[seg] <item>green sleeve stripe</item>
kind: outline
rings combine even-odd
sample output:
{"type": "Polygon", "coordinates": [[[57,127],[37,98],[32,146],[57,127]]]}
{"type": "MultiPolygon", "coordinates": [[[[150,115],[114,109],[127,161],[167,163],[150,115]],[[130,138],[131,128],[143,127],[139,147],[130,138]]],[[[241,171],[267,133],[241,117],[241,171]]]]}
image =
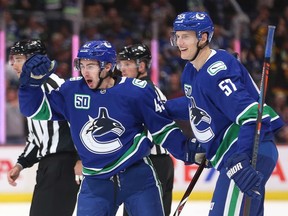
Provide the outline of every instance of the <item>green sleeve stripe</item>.
{"type": "Polygon", "coordinates": [[[172,123],[167,125],[159,131],[155,133],[152,134],[153,142],[158,145],[162,145],[163,143],[166,139],[166,138],[173,130],[178,129],[178,128],[175,122],[172,123]]]}
{"type": "Polygon", "coordinates": [[[219,147],[216,153],[211,159],[210,161],[213,167],[217,168],[220,163],[221,162],[223,157],[226,153],[237,140],[238,139],[238,135],[240,128],[240,126],[234,123],[227,129],[227,130],[219,147]]]}
{"type": "MultiPolygon", "coordinates": [[[[223,137],[223,139],[216,153],[212,158],[210,161],[213,167],[217,169],[222,160],[223,156],[228,152],[231,147],[238,139],[238,135],[240,130],[240,126],[243,125],[248,122],[252,121],[256,122],[256,118],[258,114],[258,105],[259,104],[255,103],[247,109],[242,114],[238,120],[239,125],[235,123],[232,124],[226,131],[223,137]]],[[[265,105],[263,110],[263,114],[262,119],[264,119],[270,117],[271,121],[278,118],[279,117],[277,113],[269,106],[265,105]]]]}
{"type": "MultiPolygon", "coordinates": [[[[256,121],[258,113],[258,103],[254,103],[246,109],[237,117],[236,123],[240,125],[241,125],[245,124],[248,121],[256,121]]],[[[263,107],[262,119],[269,117],[271,117],[271,119],[277,117],[278,115],[271,107],[265,104],[264,109],[263,107]]]]}
{"type": "Polygon", "coordinates": [[[270,107],[271,106],[266,105],[264,108],[264,113],[268,113],[271,118],[272,119],[279,118],[279,115],[274,111],[275,110],[270,107]]]}
{"type": "Polygon", "coordinates": [[[258,103],[254,103],[249,106],[237,117],[236,122],[237,124],[241,125],[246,121],[250,119],[254,119],[252,120],[256,121],[258,112],[258,103]]]}
{"type": "Polygon", "coordinates": [[[42,104],[38,110],[32,117],[32,119],[37,120],[50,120],[52,115],[51,112],[49,104],[46,99],[44,99],[42,104]]]}

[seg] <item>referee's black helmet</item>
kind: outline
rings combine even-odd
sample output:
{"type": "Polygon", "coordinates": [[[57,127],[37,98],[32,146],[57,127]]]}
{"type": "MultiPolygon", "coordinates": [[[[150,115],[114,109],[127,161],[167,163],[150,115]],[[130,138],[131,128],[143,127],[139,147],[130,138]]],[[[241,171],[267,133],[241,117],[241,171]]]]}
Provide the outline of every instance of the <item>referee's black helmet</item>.
{"type": "Polygon", "coordinates": [[[45,55],[47,52],[46,48],[43,42],[39,39],[29,39],[25,40],[18,41],[11,47],[10,51],[10,55],[31,55],[38,54],[45,55]]]}
{"type": "Polygon", "coordinates": [[[135,60],[137,64],[140,62],[144,61],[148,64],[146,65],[150,65],[151,59],[151,54],[150,50],[147,45],[143,44],[133,44],[135,45],[126,46],[121,49],[118,54],[118,60],[135,60]]]}

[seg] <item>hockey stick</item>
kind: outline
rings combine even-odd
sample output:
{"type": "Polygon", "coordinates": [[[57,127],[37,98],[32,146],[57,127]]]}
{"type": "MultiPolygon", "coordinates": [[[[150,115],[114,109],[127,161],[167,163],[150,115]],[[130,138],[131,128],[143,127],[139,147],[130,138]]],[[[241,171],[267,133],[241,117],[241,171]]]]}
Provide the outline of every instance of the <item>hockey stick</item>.
{"type": "MultiPolygon", "coordinates": [[[[258,113],[257,117],[255,134],[254,138],[253,149],[252,160],[251,164],[254,169],[256,169],[256,166],[258,153],[260,134],[262,123],[262,117],[266,94],[268,83],[268,79],[270,68],[270,59],[272,51],[273,40],[274,36],[274,32],[276,27],[274,26],[269,25],[268,28],[265,50],[265,56],[262,70],[262,74],[260,86],[259,100],[258,103],[258,113]]],[[[251,204],[251,198],[247,196],[245,201],[244,208],[244,216],[249,216],[251,204]]]]}
{"type": "Polygon", "coordinates": [[[201,163],[197,169],[197,170],[191,181],[188,186],[188,187],[185,192],[178,206],[173,215],[174,216],[179,216],[190,195],[200,176],[202,172],[205,167],[206,163],[206,158],[204,155],[204,157],[201,162],[201,163]]]}

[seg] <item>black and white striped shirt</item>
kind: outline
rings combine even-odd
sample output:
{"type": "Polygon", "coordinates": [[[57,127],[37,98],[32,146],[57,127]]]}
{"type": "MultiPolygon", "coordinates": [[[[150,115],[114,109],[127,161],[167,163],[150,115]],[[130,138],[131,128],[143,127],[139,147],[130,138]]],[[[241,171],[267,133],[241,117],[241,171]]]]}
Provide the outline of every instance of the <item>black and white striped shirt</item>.
{"type": "MultiPolygon", "coordinates": [[[[64,152],[76,152],[71,136],[70,131],[69,124],[65,121],[48,121],[44,120],[40,121],[27,118],[28,128],[28,133],[26,142],[26,146],[23,153],[19,157],[17,163],[21,164],[23,168],[30,167],[32,166],[46,156],[52,154],[64,152]]],[[[43,91],[49,92],[53,89],[57,89],[65,81],[54,74],[51,74],[47,80],[42,86],[43,91]]]]}

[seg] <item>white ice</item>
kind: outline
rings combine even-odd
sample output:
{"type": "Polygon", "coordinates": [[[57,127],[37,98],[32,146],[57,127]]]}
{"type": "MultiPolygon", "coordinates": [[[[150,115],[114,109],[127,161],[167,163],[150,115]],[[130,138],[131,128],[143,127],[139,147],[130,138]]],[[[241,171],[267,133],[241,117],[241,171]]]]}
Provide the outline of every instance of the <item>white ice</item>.
{"type": "MultiPolygon", "coordinates": [[[[27,216],[29,215],[29,211],[30,203],[0,203],[0,215],[3,216],[27,216]]],[[[208,201],[188,201],[184,207],[180,215],[183,216],[206,216],[208,215],[209,203],[208,201]]],[[[265,206],[265,216],[287,216],[288,214],[288,200],[286,201],[266,201],[265,206]]],[[[178,204],[178,201],[173,201],[172,210],[171,216],[174,212],[178,204]]],[[[118,210],[117,216],[122,216],[122,207],[118,210]]],[[[73,214],[73,216],[76,216],[76,214],[73,214]]]]}

